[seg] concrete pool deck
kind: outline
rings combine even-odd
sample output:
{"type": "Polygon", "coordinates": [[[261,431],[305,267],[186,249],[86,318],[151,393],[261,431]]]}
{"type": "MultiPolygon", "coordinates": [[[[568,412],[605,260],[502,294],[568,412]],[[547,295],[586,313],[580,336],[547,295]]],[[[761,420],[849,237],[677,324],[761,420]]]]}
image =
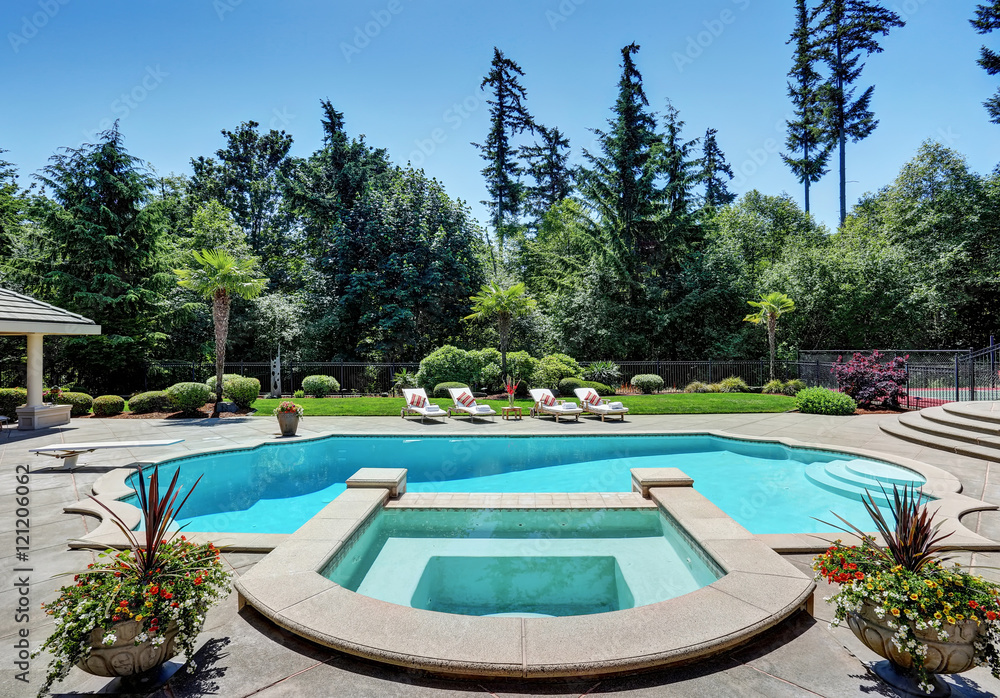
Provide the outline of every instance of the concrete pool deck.
{"type": "MultiPolygon", "coordinates": [[[[177,675],[157,696],[176,698],[201,695],[240,696],[328,695],[343,696],[604,695],[622,693],[632,698],[652,696],[841,696],[894,694],[866,668],[875,658],[846,628],[828,629],[825,622],[833,615],[821,598],[832,592],[821,584],[815,599],[816,620],[800,613],[772,629],[749,646],[691,666],[617,679],[564,679],[554,682],[487,680],[470,682],[442,679],[403,669],[394,669],[343,655],[300,639],[276,627],[249,608],[237,613],[236,594],[210,612],[195,658],[199,671],[177,675]]],[[[1,696],[33,696],[45,672],[45,656],[32,660],[29,685],[16,682],[12,647],[16,631],[27,626],[34,649],[52,628],[52,620],[38,609],[64,581],[51,575],[83,568],[95,558],[91,551],[69,549],[66,543],[95,529],[96,519],[64,513],[63,507],[83,499],[98,477],[113,467],[217,448],[251,445],[278,431],[274,418],[262,417],[218,421],[79,419],[65,427],[41,432],[16,432],[0,435],[0,516],[4,578],[0,592],[1,696]],[[60,442],[153,439],[184,438],[185,442],[174,447],[89,455],[80,460],[90,464],[71,472],[59,471],[57,461],[29,455],[26,449],[60,442]],[[14,558],[14,466],[31,465],[31,544],[27,563],[14,558]],[[29,624],[16,624],[12,612],[18,597],[16,567],[27,566],[32,614],[29,624]]],[[[326,434],[562,434],[657,433],[680,430],[721,430],[735,435],[779,437],[912,458],[943,469],[960,479],[965,495],[1000,505],[1000,477],[989,462],[904,442],[878,430],[880,420],[896,418],[875,415],[840,418],[793,414],[634,416],[622,423],[591,420],[555,424],[550,420],[500,421],[471,424],[453,419],[444,424],[411,422],[393,418],[348,417],[306,418],[299,427],[302,436],[326,434]]],[[[981,668],[947,679],[959,696],[1000,695],[1000,683],[981,668]]],[[[1000,512],[981,512],[964,517],[963,522],[979,534],[1000,541],[1000,512]]],[[[98,692],[108,683],[75,670],[57,689],[82,694],[98,692]]],[[[986,577],[999,579],[1000,555],[992,552],[964,556],[986,577]]],[[[248,572],[262,555],[233,553],[223,556],[237,575],[248,572]]],[[[810,555],[785,555],[785,559],[808,573],[810,555]]]]}

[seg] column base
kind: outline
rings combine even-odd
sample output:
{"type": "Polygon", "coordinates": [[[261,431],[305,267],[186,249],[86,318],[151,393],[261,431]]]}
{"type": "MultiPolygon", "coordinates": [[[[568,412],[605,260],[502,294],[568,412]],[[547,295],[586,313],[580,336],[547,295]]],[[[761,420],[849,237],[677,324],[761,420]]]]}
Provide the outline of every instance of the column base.
{"type": "Polygon", "coordinates": [[[18,419],[17,430],[34,430],[70,424],[72,405],[36,405],[34,406],[26,406],[15,408],[18,419]]]}

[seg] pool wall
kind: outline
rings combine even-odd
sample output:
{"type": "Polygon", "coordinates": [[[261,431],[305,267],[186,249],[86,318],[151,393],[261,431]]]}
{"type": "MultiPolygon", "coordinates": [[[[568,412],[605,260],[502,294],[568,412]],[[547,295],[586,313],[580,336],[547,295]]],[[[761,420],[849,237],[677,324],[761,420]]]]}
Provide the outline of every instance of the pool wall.
{"type": "MultiPolygon", "coordinates": [[[[720,431],[701,430],[692,432],[665,432],[635,435],[656,436],[688,435],[717,437],[752,443],[780,445],[790,448],[814,450],[885,462],[912,470],[926,479],[924,491],[937,498],[935,505],[943,532],[954,533],[948,540],[948,548],[983,551],[1000,551],[1000,544],[975,533],[961,523],[961,517],[972,512],[998,509],[995,505],[960,494],[962,486],[957,477],[941,469],[910,459],[862,449],[832,448],[822,444],[800,442],[794,439],[756,438],[730,434],[720,431]]],[[[187,536],[198,541],[209,541],[232,552],[268,552],[287,539],[290,534],[239,533],[185,530],[187,536]]],[[[118,500],[135,494],[126,482],[135,470],[120,468],[106,473],[93,485],[93,491],[100,501],[120,513],[126,522],[134,526],[140,522],[140,511],[132,505],[118,500]]],[[[78,513],[96,517],[103,520],[94,531],[69,543],[72,548],[90,548],[127,547],[126,539],[99,505],[89,500],[82,500],[64,508],[67,513],[78,513]]],[[[776,551],[786,553],[819,553],[843,533],[832,530],[822,534],[764,534],[757,537],[776,551]]],[[[516,502],[520,498],[533,501],[569,501],[566,494],[505,494],[501,495],[485,495],[492,501],[516,502]]],[[[207,451],[199,455],[226,453],[247,453],[276,445],[272,439],[255,446],[238,449],[219,449],[207,451]]],[[[162,463],[182,462],[199,456],[185,456],[181,458],[164,459],[162,463]]],[[[452,497],[459,501],[467,495],[454,493],[440,497],[452,497]]],[[[318,441],[337,437],[323,436],[309,440],[318,441]]],[[[579,435],[580,439],[597,438],[601,436],[579,435]]],[[[450,436],[433,436],[421,438],[455,438],[450,436]]],[[[485,436],[481,438],[510,438],[485,436]]]]}
{"type": "Polygon", "coordinates": [[[811,604],[814,583],[686,483],[674,483],[663,477],[642,496],[639,492],[590,495],[500,495],[406,494],[391,500],[387,488],[350,488],[235,582],[241,605],[249,605],[278,625],[315,643],[368,659],[437,673],[464,676],[555,677],[617,674],[692,662],[737,647],[811,604]],[[369,598],[339,586],[321,574],[329,561],[377,516],[382,507],[573,509],[656,508],[671,520],[725,573],[719,580],[684,596],[635,608],[598,614],[545,618],[465,616],[406,607],[369,598]]]}

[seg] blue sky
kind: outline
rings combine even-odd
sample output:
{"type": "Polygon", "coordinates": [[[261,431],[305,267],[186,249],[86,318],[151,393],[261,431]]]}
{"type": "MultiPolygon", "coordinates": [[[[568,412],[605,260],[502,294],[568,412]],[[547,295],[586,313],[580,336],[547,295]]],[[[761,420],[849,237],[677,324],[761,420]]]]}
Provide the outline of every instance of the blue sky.
{"type": "MultiPolygon", "coordinates": [[[[801,202],[801,189],[780,159],[788,106],[785,82],[791,59],[786,41],[793,23],[793,0],[677,0],[641,1],[558,0],[489,2],[386,0],[344,2],[237,0],[127,1],[123,0],[5,0],[0,8],[0,61],[5,81],[4,106],[0,113],[0,146],[20,169],[22,185],[60,146],[76,146],[118,117],[130,152],[150,162],[159,173],[190,173],[189,158],[212,153],[224,144],[219,131],[251,119],[294,135],[293,155],[308,155],[320,145],[319,99],[328,98],[346,114],[347,129],[386,149],[401,165],[409,159],[443,182],[450,193],[467,201],[484,221],[482,162],[470,143],[485,137],[488,115],[480,85],[496,45],[524,68],[529,109],[538,121],[569,134],[575,159],[594,143],[589,128],[604,126],[616,93],[621,47],[634,40],[643,47],[637,59],[652,106],[660,111],[669,97],[687,123],[685,135],[693,139],[712,126],[737,175],[734,191],[788,192],[801,202]]],[[[870,138],[848,148],[849,203],[889,182],[925,139],[938,139],[966,154],[973,170],[986,173],[1000,163],[1000,126],[990,124],[981,104],[999,84],[975,64],[980,44],[1000,45],[1000,35],[977,36],[969,24],[976,0],[890,0],[884,4],[900,13],[908,23],[884,40],[885,53],[871,57],[861,85],[877,85],[873,107],[882,124],[870,138]]],[[[838,205],[836,171],[813,187],[813,212],[827,225],[835,225],[838,205]]]]}

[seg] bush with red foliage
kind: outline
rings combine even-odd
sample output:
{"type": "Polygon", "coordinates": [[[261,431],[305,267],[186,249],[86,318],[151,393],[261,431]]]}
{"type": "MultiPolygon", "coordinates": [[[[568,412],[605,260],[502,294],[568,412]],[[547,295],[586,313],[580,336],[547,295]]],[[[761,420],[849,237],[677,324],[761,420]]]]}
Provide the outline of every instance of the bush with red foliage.
{"type": "Polygon", "coordinates": [[[877,404],[883,407],[899,408],[901,398],[906,398],[907,371],[906,362],[909,357],[895,357],[882,364],[883,355],[879,352],[874,350],[870,357],[856,352],[850,361],[842,364],[842,357],[838,357],[837,363],[831,371],[836,375],[839,389],[854,399],[859,407],[869,409],[877,404]]]}

